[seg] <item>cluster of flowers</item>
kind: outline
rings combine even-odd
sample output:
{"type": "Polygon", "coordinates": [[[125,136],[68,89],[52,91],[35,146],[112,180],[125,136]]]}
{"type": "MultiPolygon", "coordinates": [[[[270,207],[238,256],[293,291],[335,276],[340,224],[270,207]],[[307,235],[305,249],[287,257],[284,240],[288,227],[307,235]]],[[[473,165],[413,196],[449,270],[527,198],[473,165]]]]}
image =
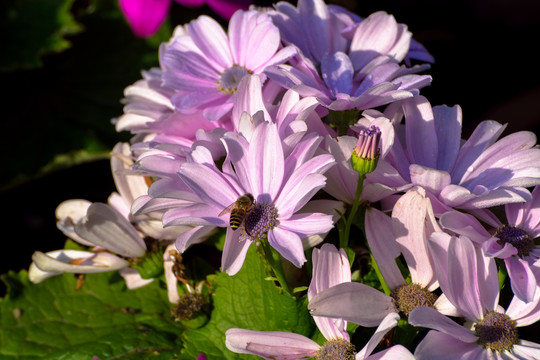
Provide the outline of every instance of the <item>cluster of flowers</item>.
{"type": "MultiPolygon", "coordinates": [[[[124,114],[115,121],[116,129],[133,133],[131,144],[118,144],[113,150],[112,171],[118,189],[105,204],[72,199],[57,207],[58,227],[74,240],[92,248],[88,251],[61,250],[34,254],[29,276],[36,282],[62,272],[83,273],[119,270],[129,288],[141,287],[156,277],[150,265],[162,259],[171,303],[179,302],[177,257],[189,247],[202,242],[217,231],[227,229],[220,267],[231,276],[241,269],[249,247],[254,244],[278,252],[282,259],[299,268],[306,262],[305,249],[313,248],[313,270],[308,292],[309,308],[326,342],[323,346],[298,334],[232,328],[226,332],[226,345],[231,351],[275,359],[327,358],[354,359],[445,359],[540,358],[540,345],[519,339],[516,327],[534,324],[540,317],[540,249],[533,240],[540,235],[540,157],[534,133],[523,131],[499,139],[506,126],[494,121],[483,121],[466,141],[461,139],[462,115],[460,106],[433,106],[419,92],[432,81],[427,71],[433,59],[423,46],[413,40],[408,28],[383,11],[363,19],[338,6],[327,5],[320,0],[299,0],[297,7],[281,1],[271,9],[238,10],[229,21],[228,32],[206,15],[176,29],[171,39],[160,47],[160,67],[143,72],[143,79],[126,88],[124,114]],[[351,279],[351,266],[344,250],[355,242],[350,229],[361,224],[386,293],[351,279]],[[412,325],[431,329],[412,353],[400,344],[371,355],[379,341],[402,317],[412,325]],[[356,353],[346,330],[347,322],[378,328],[364,348],[356,353]],[[499,305],[499,272],[507,272],[514,297],[506,310],[499,305]],[[325,240],[330,231],[339,234],[339,249],[325,240]],[[400,257],[411,274],[407,282],[396,261],[400,257]],[[496,216],[494,210],[504,205],[505,215],[496,216]],[[450,317],[464,318],[462,325],[450,317]]],[[[288,291],[286,280],[275,267],[275,275],[283,289],[288,291]]]]}

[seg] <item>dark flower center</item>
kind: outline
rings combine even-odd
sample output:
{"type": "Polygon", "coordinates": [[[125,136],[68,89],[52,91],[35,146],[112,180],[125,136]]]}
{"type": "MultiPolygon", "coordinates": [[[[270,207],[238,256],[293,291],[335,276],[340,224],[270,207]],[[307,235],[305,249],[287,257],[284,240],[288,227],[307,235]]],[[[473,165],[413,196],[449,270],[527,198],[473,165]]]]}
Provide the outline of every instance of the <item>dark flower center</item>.
{"type": "Polygon", "coordinates": [[[511,349],[519,340],[517,329],[515,321],[511,320],[507,315],[493,311],[487,313],[483,319],[475,325],[475,331],[478,338],[477,343],[488,349],[495,351],[506,351],[511,349]]]}
{"type": "Polygon", "coordinates": [[[245,239],[250,239],[256,241],[261,238],[266,238],[268,231],[275,227],[278,223],[278,214],[277,210],[273,204],[254,203],[250,210],[246,213],[243,224],[243,229],[241,238],[245,235],[245,239]]]}
{"type": "Polygon", "coordinates": [[[390,295],[394,299],[397,308],[402,315],[408,316],[411,311],[417,307],[424,306],[433,307],[433,305],[437,299],[437,296],[426,289],[417,284],[407,284],[395,288],[390,295]]]}
{"type": "Polygon", "coordinates": [[[180,297],[179,301],[176,305],[171,311],[171,314],[177,319],[184,320],[188,320],[192,318],[195,314],[199,312],[206,303],[206,299],[202,294],[194,293],[186,293],[180,297]]]}
{"type": "Polygon", "coordinates": [[[221,72],[220,78],[218,82],[218,87],[219,91],[225,94],[230,95],[235,93],[238,85],[243,77],[248,74],[251,74],[251,71],[243,67],[237,65],[233,65],[233,66],[227,69],[222,73],[221,72]]]}
{"type": "Polygon", "coordinates": [[[323,345],[321,347],[317,354],[316,359],[319,360],[355,360],[355,349],[354,345],[344,339],[333,339],[328,341],[323,345]]]}
{"type": "Polygon", "coordinates": [[[494,236],[498,237],[500,239],[496,242],[503,247],[507,243],[511,244],[515,248],[517,249],[517,255],[521,258],[528,256],[535,246],[534,240],[530,237],[528,233],[521,229],[513,226],[503,225],[498,229],[494,236]]]}

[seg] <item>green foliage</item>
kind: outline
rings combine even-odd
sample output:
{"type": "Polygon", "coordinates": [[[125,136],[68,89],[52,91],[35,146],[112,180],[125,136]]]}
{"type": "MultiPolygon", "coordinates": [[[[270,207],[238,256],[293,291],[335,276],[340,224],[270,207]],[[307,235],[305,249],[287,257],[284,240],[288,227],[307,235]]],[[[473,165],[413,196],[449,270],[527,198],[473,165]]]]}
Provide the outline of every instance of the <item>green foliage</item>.
{"type": "Polygon", "coordinates": [[[157,280],[145,287],[135,290],[128,290],[118,273],[111,273],[87,275],[84,283],[80,290],[76,290],[76,280],[73,274],[65,274],[51,278],[39,284],[29,284],[26,272],[3,274],[3,279],[9,289],[7,297],[0,299],[0,358],[5,360],[18,359],[89,359],[93,356],[97,356],[101,359],[174,359],[181,347],[180,336],[182,329],[179,323],[173,321],[170,315],[170,306],[165,291],[157,280]]]}
{"type": "Polygon", "coordinates": [[[182,359],[194,359],[201,352],[205,352],[209,360],[216,359],[256,359],[259,358],[251,355],[241,355],[230,352],[225,346],[225,331],[231,328],[241,328],[255,330],[293,332],[309,336],[314,332],[314,324],[303,300],[299,300],[279,290],[272,281],[263,281],[266,276],[264,265],[256,253],[255,246],[251,246],[241,271],[232,277],[222,272],[216,276],[212,282],[215,289],[213,300],[214,309],[211,319],[204,327],[184,332],[183,341],[186,346],[182,353],[182,359]]]}
{"type": "Polygon", "coordinates": [[[8,41],[3,42],[2,56],[0,58],[0,70],[11,70],[17,68],[35,68],[43,65],[41,57],[46,54],[61,52],[69,47],[70,43],[64,36],[78,32],[82,29],[70,12],[74,0],[4,0],[0,6],[0,33],[9,34],[8,41]]]}
{"type": "Polygon", "coordinates": [[[116,1],[94,0],[79,2],[71,0],[9,0],[0,4],[0,24],[8,46],[2,50],[0,64],[0,80],[5,88],[3,121],[4,131],[13,135],[3,143],[1,150],[17,156],[7,157],[1,171],[0,189],[7,189],[57,170],[93,160],[104,159],[117,141],[128,141],[129,134],[118,134],[110,120],[122,114],[123,89],[141,78],[141,71],[158,65],[156,44],[135,37],[121,14],[116,1]],[[33,43],[47,43],[46,51],[36,52],[39,47],[33,43]],[[52,22],[58,22],[54,31],[43,29],[52,27],[52,22]],[[47,40],[48,33],[55,33],[51,40],[47,40]],[[70,48],[64,35],[69,33],[70,48]],[[24,58],[17,52],[23,52],[28,55],[24,58]]]}

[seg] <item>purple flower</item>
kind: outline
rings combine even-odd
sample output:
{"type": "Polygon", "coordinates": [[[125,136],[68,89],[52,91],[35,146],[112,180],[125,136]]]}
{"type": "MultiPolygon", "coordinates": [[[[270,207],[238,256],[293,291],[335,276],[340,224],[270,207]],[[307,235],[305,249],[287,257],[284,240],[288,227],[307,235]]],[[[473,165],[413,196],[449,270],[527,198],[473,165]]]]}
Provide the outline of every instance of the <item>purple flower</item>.
{"type": "Polygon", "coordinates": [[[248,10],[249,5],[253,3],[253,0],[174,0],[178,3],[186,7],[200,7],[205,4],[209,6],[214,12],[224,19],[229,20],[236,10],[242,9],[243,10],[248,10]]]}
{"type": "Polygon", "coordinates": [[[449,300],[467,320],[464,327],[432,308],[419,307],[412,311],[409,317],[409,322],[414,325],[435,329],[428,333],[415,350],[415,359],[478,359],[507,358],[536,359],[540,357],[540,345],[519,339],[517,327],[531,325],[540,318],[540,294],[537,294],[532,302],[526,304],[515,296],[505,312],[498,304],[499,296],[498,276],[495,262],[490,258],[484,256],[479,248],[475,247],[467,237],[456,238],[444,233],[436,233],[431,236],[430,250],[434,256],[437,274],[441,288],[449,300]]]}
{"type": "Polygon", "coordinates": [[[427,190],[436,214],[440,214],[453,208],[468,209],[485,208],[508,203],[523,202],[531,199],[530,192],[525,188],[540,184],[540,149],[536,148],[536,136],[532,132],[523,131],[511,134],[497,141],[506,126],[493,121],[485,121],[479,124],[468,140],[462,142],[461,135],[462,116],[460,107],[437,106],[432,108],[427,99],[422,96],[404,100],[402,110],[394,106],[386,112],[386,116],[398,122],[403,114],[405,118],[405,125],[396,125],[397,135],[393,147],[384,160],[379,161],[379,166],[389,167],[389,176],[379,172],[371,176],[370,181],[393,186],[411,184],[421,186],[427,190]]]}
{"type": "MultiPolygon", "coordinates": [[[[353,356],[357,359],[371,359],[370,355],[384,335],[397,324],[399,317],[395,314],[389,314],[381,323],[379,327],[363,349],[355,355],[355,348],[349,341],[349,336],[346,330],[346,322],[337,319],[314,317],[315,322],[327,342],[321,346],[310,339],[298,334],[275,331],[258,331],[233,328],[226,331],[226,345],[229,350],[239,353],[246,353],[260,356],[267,359],[303,359],[316,356],[321,359],[332,358],[349,358],[353,356]]],[[[313,256],[313,275],[308,292],[308,299],[329,287],[342,282],[349,282],[351,277],[350,266],[345,253],[342,249],[338,251],[333,245],[325,244],[319,249],[314,249],[313,256]]],[[[399,345],[373,355],[373,358],[382,359],[412,359],[412,355],[404,348],[399,345]]]]}
{"type": "Polygon", "coordinates": [[[164,53],[163,60],[166,70],[163,75],[165,85],[180,92],[172,97],[172,102],[180,112],[202,110],[205,118],[209,120],[218,120],[232,109],[236,90],[241,80],[245,75],[252,74],[263,76],[262,73],[267,66],[283,63],[296,54],[295,48],[291,47],[281,48],[279,31],[272,22],[268,15],[254,10],[246,11],[239,10],[232,17],[229,24],[229,31],[227,35],[217,21],[207,16],[201,16],[187,26],[189,35],[180,36],[174,39],[164,53]]]}
{"type": "MultiPolygon", "coordinates": [[[[398,65],[406,57],[412,34],[407,31],[405,26],[398,24],[392,16],[382,12],[374,13],[357,25],[349,46],[344,41],[337,41],[335,32],[345,26],[321,3],[307,1],[294,13],[289,6],[281,6],[287,13],[284,18],[291,17],[295,20],[286,22],[282,17],[275,16],[277,25],[282,24],[282,33],[288,34],[293,33],[294,27],[307,26],[306,41],[298,40],[299,35],[289,36],[292,41],[299,41],[299,47],[308,53],[300,53],[291,61],[292,65],[278,65],[269,67],[265,72],[269,77],[286,88],[295,90],[302,96],[314,96],[324,106],[331,110],[339,111],[351,109],[368,109],[417,95],[419,89],[430,84],[431,77],[414,74],[427,68],[427,65],[409,68],[398,65]],[[324,34],[326,30],[330,30],[330,35],[324,34]]],[[[338,19],[346,17],[342,11],[338,19]]]]}
{"type": "Polygon", "coordinates": [[[169,11],[171,4],[171,0],[119,0],[119,5],[122,12],[136,36],[145,38],[153,35],[160,27],[164,21],[169,11]]]}
{"type": "Polygon", "coordinates": [[[430,203],[422,189],[412,189],[400,198],[393,210],[392,218],[375,208],[367,208],[365,217],[366,235],[371,252],[390,291],[388,295],[362,283],[355,282],[341,283],[321,292],[310,300],[308,307],[313,315],[340,318],[367,327],[377,326],[384,317],[391,313],[407,316],[414,307],[424,305],[432,307],[445,314],[456,316],[460,314],[445,296],[438,297],[431,292],[439,287],[434,271],[431,257],[427,252],[427,237],[435,231],[440,231],[432,211],[430,203]],[[411,284],[406,282],[394,259],[402,254],[404,255],[411,277],[411,284]]]}
{"type": "MultiPolygon", "coordinates": [[[[503,224],[492,213],[490,217],[483,216],[482,220],[493,227],[487,231],[476,218],[468,214],[452,211],[442,214],[440,220],[441,226],[459,235],[465,235],[476,244],[482,247],[486,256],[504,259],[513,292],[518,298],[525,302],[532,301],[540,283],[540,246],[536,245],[534,241],[540,234],[540,187],[536,187],[533,191],[531,200],[525,203],[512,203],[505,206],[507,222],[503,224]]],[[[483,215],[489,215],[485,211],[483,215]]]]}
{"type": "MultiPolygon", "coordinates": [[[[246,113],[242,122],[253,123],[253,130],[246,133],[247,138],[240,134],[230,132],[225,134],[222,140],[227,150],[227,155],[221,170],[217,168],[207,150],[200,145],[191,155],[191,161],[182,164],[178,173],[180,178],[200,201],[185,208],[172,209],[166,212],[163,218],[164,225],[183,225],[221,227],[227,227],[227,233],[222,260],[222,268],[230,274],[236,273],[241,267],[248,248],[251,243],[267,237],[270,244],[287,259],[299,268],[306,260],[301,239],[312,235],[324,233],[332,228],[332,216],[320,213],[297,213],[325,183],[324,172],[335,163],[330,155],[313,156],[320,141],[316,135],[309,135],[299,138],[284,151],[284,145],[278,134],[277,125],[263,120],[254,120],[246,113]],[[229,227],[229,215],[219,215],[246,193],[253,194],[254,205],[236,231],[229,227]]],[[[177,247],[182,253],[193,234],[187,233],[177,240],[177,247]]],[[[195,228],[194,233],[202,228],[195,228]]]]}
{"type": "MultiPolygon", "coordinates": [[[[136,36],[144,38],[152,36],[161,26],[167,17],[172,1],[170,0],[119,0],[119,5],[122,12],[128,23],[136,36]]],[[[188,7],[200,7],[206,4],[220,16],[228,21],[235,11],[240,9],[247,10],[249,5],[254,1],[247,0],[175,0],[178,4],[188,7]]]]}

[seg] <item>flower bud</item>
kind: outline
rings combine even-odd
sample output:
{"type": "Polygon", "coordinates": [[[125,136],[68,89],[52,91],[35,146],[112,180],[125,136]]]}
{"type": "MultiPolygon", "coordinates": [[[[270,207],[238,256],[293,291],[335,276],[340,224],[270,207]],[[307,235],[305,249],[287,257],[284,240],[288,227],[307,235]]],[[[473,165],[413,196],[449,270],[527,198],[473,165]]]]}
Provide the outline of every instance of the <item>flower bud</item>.
{"type": "Polygon", "coordinates": [[[361,175],[364,175],[370,173],[375,170],[378,162],[380,151],[380,146],[381,132],[379,128],[373,125],[368,129],[360,130],[357,144],[351,156],[351,162],[353,169],[361,175]]]}

